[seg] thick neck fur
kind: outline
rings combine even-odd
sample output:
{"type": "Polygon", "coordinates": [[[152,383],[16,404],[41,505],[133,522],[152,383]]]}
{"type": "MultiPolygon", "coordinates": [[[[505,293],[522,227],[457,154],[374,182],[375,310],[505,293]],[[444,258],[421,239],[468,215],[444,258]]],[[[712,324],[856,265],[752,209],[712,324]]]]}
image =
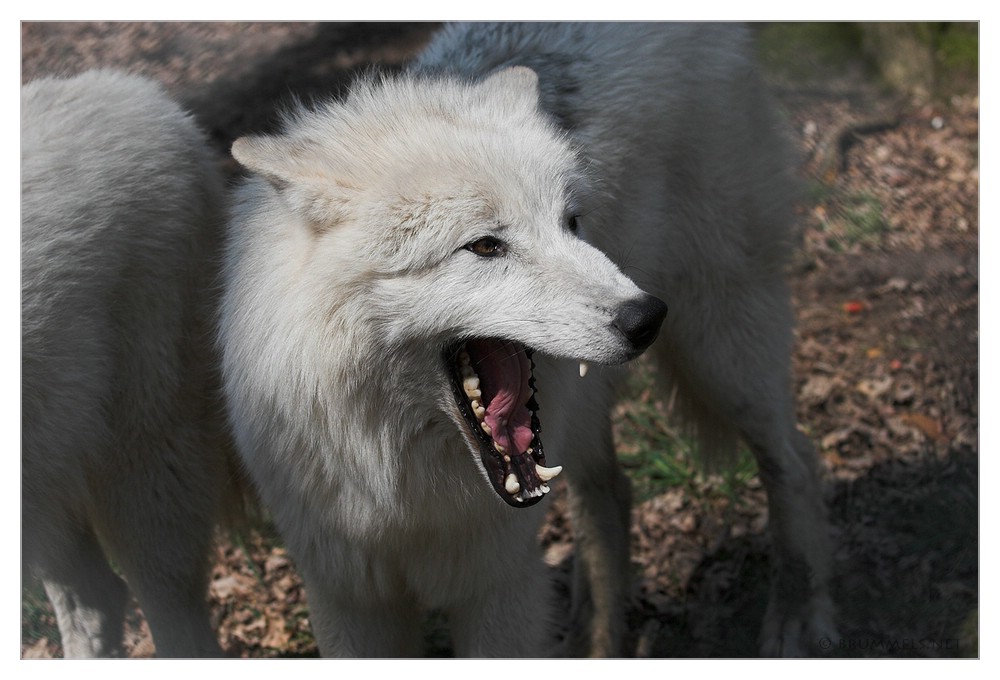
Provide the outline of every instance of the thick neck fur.
{"type": "Polygon", "coordinates": [[[441,522],[451,522],[466,515],[472,506],[501,505],[480,468],[480,464],[450,415],[450,388],[444,375],[440,349],[430,343],[394,343],[383,335],[363,293],[359,292],[337,303],[327,319],[325,333],[299,339],[311,371],[304,375],[301,358],[289,357],[288,371],[298,371],[304,383],[296,394],[286,394],[284,408],[290,409],[288,423],[302,422],[292,414],[307,409],[324,426],[308,428],[293,439],[308,442],[308,454],[300,449],[288,452],[294,457],[307,455],[339,493],[356,499],[346,505],[357,509],[351,521],[361,525],[370,522],[380,525],[407,523],[412,516],[432,517],[439,513],[441,522]],[[379,500],[392,499],[381,506],[379,500]]]}

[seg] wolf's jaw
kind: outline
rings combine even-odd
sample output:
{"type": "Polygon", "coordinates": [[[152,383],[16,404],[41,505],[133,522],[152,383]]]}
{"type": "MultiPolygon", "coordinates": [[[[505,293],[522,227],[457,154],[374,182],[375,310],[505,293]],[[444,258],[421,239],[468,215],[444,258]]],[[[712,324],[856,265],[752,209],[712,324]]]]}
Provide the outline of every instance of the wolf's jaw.
{"type": "Polygon", "coordinates": [[[481,461],[495,490],[504,501],[515,507],[527,507],[539,501],[550,489],[548,483],[562,471],[561,466],[546,467],[541,440],[533,373],[534,365],[530,358],[530,351],[517,343],[497,340],[474,340],[460,345],[445,353],[458,408],[473,436],[469,439],[478,444],[481,461]],[[493,362],[497,353],[505,353],[508,367],[523,373],[513,386],[509,375],[505,376],[503,389],[497,387],[498,380],[487,365],[493,362]],[[474,345],[480,350],[480,356],[475,358],[470,352],[474,345]],[[480,376],[476,370],[476,362],[488,375],[480,376]],[[524,420],[530,415],[530,429],[526,428],[524,420]],[[494,382],[491,386],[484,385],[484,380],[494,382]],[[526,410],[514,416],[521,408],[526,410]]]}

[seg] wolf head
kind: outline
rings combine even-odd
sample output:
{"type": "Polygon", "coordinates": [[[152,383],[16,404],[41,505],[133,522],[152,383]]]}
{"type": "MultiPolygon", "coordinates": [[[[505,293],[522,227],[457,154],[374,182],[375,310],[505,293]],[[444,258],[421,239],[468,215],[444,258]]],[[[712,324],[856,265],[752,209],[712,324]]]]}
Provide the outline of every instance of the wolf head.
{"type": "MultiPolygon", "coordinates": [[[[424,417],[429,406],[448,415],[482,465],[497,494],[515,508],[534,504],[548,489],[546,482],[562,469],[546,467],[535,409],[532,351],[583,362],[618,363],[634,358],[654,340],[666,312],[665,304],[639,290],[603,254],[576,236],[580,207],[588,185],[574,149],[539,110],[537,76],[529,68],[518,67],[502,70],[476,84],[438,78],[400,78],[358,83],[346,100],[289,116],[282,135],[237,139],[232,151],[237,161],[269,182],[278,237],[298,244],[283,261],[271,264],[306,283],[300,298],[280,313],[304,315],[302,322],[325,322],[329,343],[353,347],[355,371],[369,370],[400,387],[398,409],[412,409],[406,417],[424,417]]],[[[324,361],[320,356],[303,356],[302,361],[324,361]]]]}

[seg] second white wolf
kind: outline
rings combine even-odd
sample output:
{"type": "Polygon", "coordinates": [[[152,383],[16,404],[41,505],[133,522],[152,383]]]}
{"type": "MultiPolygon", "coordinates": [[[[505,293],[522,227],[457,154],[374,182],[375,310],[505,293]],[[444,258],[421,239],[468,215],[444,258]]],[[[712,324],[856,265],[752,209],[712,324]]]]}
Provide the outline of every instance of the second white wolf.
{"type": "MultiPolygon", "coordinates": [[[[606,253],[646,290],[666,300],[671,309],[653,352],[663,387],[673,386],[708,458],[725,461],[742,438],[755,455],[768,496],[773,564],[771,596],[759,640],[765,655],[799,655],[816,651],[818,641],[833,634],[833,608],[827,588],[831,569],[824,504],[817,479],[814,448],[795,426],[790,370],[793,314],[784,275],[793,242],[791,202],[795,185],[783,130],[755,68],[753,35],[737,24],[649,23],[515,24],[455,24],[438,36],[419,60],[418,71],[475,77],[512,65],[527,65],[539,74],[542,106],[578,146],[595,190],[579,196],[580,235],[606,253]]],[[[568,460],[571,514],[578,552],[574,618],[579,626],[593,620],[587,645],[595,655],[620,655],[628,570],[629,487],[613,455],[609,416],[619,372],[603,370],[580,382],[572,365],[539,368],[549,447],[568,460]]]]}
{"type": "Polygon", "coordinates": [[[214,268],[223,220],[223,176],[197,123],[153,81],[112,71],[93,71],[68,79],[45,78],[23,86],[21,93],[21,200],[22,560],[40,576],[55,611],[65,657],[121,656],[123,621],[131,590],[140,602],[160,656],[221,655],[206,607],[207,573],[214,525],[232,492],[223,421],[217,403],[217,368],[213,350],[214,268]],[[128,584],[109,566],[112,559],[128,584]]]}

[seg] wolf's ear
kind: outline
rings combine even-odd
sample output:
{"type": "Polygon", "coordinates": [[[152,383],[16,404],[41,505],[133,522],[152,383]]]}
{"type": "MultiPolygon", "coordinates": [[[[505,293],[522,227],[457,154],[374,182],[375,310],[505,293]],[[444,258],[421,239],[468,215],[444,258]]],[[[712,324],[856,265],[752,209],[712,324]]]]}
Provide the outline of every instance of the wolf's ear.
{"type": "Polygon", "coordinates": [[[267,179],[278,188],[281,188],[294,180],[296,161],[282,138],[270,136],[243,136],[234,142],[231,149],[232,156],[243,166],[267,179]]]}
{"type": "Polygon", "coordinates": [[[480,83],[480,87],[494,92],[501,93],[508,97],[516,97],[520,99],[521,103],[531,108],[536,108],[539,103],[539,78],[535,71],[525,66],[510,66],[502,69],[492,74],[480,83]]]}
{"type": "Polygon", "coordinates": [[[317,230],[323,230],[343,220],[348,213],[349,193],[344,184],[332,175],[328,165],[320,162],[306,145],[294,142],[286,136],[243,136],[234,142],[231,151],[233,156],[240,164],[264,178],[282,194],[293,208],[307,217],[317,230]]]}

